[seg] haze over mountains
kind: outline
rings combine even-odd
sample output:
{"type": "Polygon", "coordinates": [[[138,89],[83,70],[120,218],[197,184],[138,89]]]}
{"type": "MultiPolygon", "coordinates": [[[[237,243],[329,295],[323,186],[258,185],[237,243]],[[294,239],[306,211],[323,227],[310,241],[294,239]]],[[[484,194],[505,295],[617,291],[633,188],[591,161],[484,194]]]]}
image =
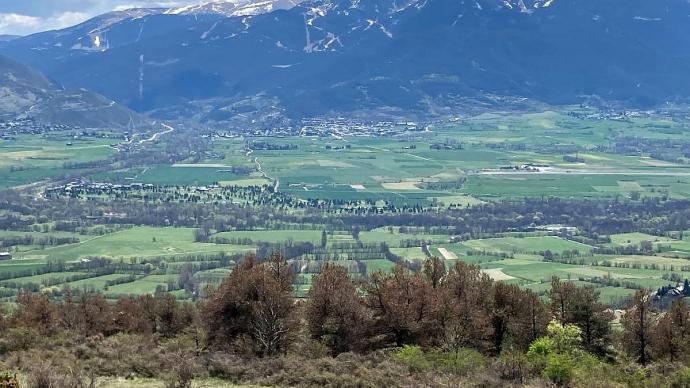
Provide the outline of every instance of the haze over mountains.
{"type": "Polygon", "coordinates": [[[525,98],[550,104],[567,104],[597,99],[641,108],[672,102],[686,102],[690,96],[690,3],[684,0],[349,0],[259,0],[214,3],[175,9],[140,9],[109,13],[64,30],[47,32],[0,43],[0,51],[40,70],[67,87],[93,90],[139,111],[166,118],[182,115],[210,122],[223,122],[239,115],[261,118],[284,115],[297,117],[339,112],[372,111],[419,115],[445,113],[471,102],[498,106],[514,99],[525,98]]]}

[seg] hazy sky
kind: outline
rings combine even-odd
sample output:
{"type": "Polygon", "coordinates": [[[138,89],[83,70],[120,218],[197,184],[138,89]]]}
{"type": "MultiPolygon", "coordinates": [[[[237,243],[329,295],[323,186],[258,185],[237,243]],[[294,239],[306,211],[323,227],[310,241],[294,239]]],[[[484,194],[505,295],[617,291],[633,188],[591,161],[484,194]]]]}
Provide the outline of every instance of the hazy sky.
{"type": "Polygon", "coordinates": [[[8,34],[25,35],[37,32],[71,26],[76,24],[96,15],[113,10],[137,7],[168,7],[200,3],[200,0],[0,0],[0,34],[8,34]]]}

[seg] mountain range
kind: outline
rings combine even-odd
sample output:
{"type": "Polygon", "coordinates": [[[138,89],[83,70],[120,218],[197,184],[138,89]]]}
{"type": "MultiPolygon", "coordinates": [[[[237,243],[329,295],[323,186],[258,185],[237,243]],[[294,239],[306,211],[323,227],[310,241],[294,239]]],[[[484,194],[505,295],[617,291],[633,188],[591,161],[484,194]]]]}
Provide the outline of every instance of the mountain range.
{"type": "Polygon", "coordinates": [[[226,122],[242,116],[257,120],[286,115],[294,117],[353,112],[427,115],[442,114],[472,103],[498,107],[525,99],[551,104],[572,104],[594,99],[635,107],[649,107],[671,102],[686,102],[690,96],[690,2],[683,0],[239,0],[172,9],[138,9],[109,13],[67,29],[41,33],[0,43],[0,52],[28,64],[70,88],[87,88],[139,111],[166,118],[182,115],[208,122],[226,122]]]}

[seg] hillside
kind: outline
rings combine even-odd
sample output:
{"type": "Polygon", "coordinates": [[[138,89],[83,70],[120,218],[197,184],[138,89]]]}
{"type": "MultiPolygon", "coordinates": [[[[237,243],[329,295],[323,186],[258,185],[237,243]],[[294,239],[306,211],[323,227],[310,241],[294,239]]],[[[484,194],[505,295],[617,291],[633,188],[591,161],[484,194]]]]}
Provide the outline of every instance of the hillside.
{"type": "Polygon", "coordinates": [[[105,128],[127,128],[147,125],[147,121],[139,115],[116,103],[99,95],[83,89],[73,90],[66,90],[39,72],[6,57],[0,56],[0,119],[9,120],[27,118],[46,124],[60,124],[90,128],[94,127],[105,128]]]}

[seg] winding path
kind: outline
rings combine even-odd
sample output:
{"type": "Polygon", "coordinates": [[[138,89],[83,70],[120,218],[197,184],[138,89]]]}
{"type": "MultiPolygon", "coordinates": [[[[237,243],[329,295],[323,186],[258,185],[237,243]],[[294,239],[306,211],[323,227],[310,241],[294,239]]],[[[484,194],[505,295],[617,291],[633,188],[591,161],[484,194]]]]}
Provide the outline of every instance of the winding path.
{"type": "MultiPolygon", "coordinates": [[[[254,162],[256,166],[257,170],[261,175],[264,178],[270,181],[274,180],[264,171],[260,161],[258,157],[254,157],[254,162]]],[[[274,192],[278,192],[279,186],[280,186],[280,182],[279,178],[276,178],[273,190],[274,192]]],[[[247,151],[246,156],[250,156],[254,153],[253,149],[249,148],[247,151]]]]}
{"type": "Polygon", "coordinates": [[[139,141],[139,145],[147,142],[152,142],[156,141],[159,137],[172,132],[176,129],[166,124],[161,123],[161,126],[165,128],[167,130],[153,134],[149,139],[144,139],[139,141]]]}

